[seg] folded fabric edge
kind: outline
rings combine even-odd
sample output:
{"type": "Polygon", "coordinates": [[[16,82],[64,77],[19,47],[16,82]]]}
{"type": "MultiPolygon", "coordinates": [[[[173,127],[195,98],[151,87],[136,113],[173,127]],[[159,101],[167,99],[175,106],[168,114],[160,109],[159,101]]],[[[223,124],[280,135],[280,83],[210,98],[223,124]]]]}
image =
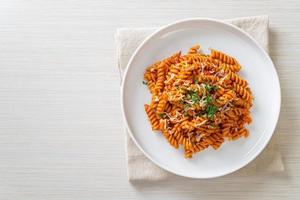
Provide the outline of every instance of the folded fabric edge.
{"type": "MultiPolygon", "coordinates": [[[[263,20],[269,22],[269,16],[267,15],[259,15],[255,16],[239,17],[234,18],[226,19],[225,20],[212,18],[210,19],[213,19],[225,22],[231,22],[229,23],[236,21],[244,21],[259,20],[263,20]]],[[[124,32],[135,30],[133,31],[145,31],[156,30],[160,27],[120,27],[122,28],[117,28],[116,31],[115,36],[115,40],[124,32]]],[[[177,20],[177,21],[181,21],[187,19],[185,20],[192,19],[198,19],[196,18],[185,18],[181,20],[177,20]]],[[[173,23],[176,22],[175,20],[173,23]]],[[[201,17],[198,18],[201,19],[201,17]]],[[[170,22],[169,24],[171,24],[170,22]]]]}

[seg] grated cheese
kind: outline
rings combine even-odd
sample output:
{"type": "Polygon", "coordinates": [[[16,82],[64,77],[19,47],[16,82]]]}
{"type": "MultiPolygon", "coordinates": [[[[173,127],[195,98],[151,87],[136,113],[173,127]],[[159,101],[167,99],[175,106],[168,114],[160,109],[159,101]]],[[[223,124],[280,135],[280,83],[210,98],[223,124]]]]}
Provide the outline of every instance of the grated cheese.
{"type": "Polygon", "coordinates": [[[222,78],[219,82],[221,83],[219,84],[223,84],[223,82],[228,76],[228,74],[222,78]]]}
{"type": "Polygon", "coordinates": [[[199,128],[200,126],[204,125],[207,121],[208,120],[204,120],[203,122],[196,124],[195,123],[195,127],[199,128]]]}
{"type": "Polygon", "coordinates": [[[201,133],[200,135],[196,135],[196,141],[199,142],[203,136],[201,133]]]}
{"type": "Polygon", "coordinates": [[[165,83],[169,83],[175,76],[174,72],[173,74],[172,72],[169,79],[165,81],[165,83]]]}

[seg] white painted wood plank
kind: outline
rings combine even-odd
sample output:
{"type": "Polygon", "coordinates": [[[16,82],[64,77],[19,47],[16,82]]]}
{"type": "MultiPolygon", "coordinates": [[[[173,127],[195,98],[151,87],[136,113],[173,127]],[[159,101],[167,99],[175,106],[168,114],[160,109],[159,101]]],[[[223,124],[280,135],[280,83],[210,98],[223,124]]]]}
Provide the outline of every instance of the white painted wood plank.
{"type": "Polygon", "coordinates": [[[300,39],[300,2],[296,0],[284,0],[239,1],[231,0],[161,1],[157,0],[147,1],[132,0],[128,1],[91,0],[85,1],[57,1],[32,1],[2,0],[0,4],[0,199],[73,199],[200,199],[300,199],[300,173],[300,95],[299,91],[300,63],[299,59],[300,39]],[[286,172],[278,175],[263,177],[246,177],[233,180],[226,177],[212,180],[199,180],[177,179],[160,183],[131,184],[127,181],[124,152],[124,138],[120,107],[119,80],[115,57],[114,33],[117,27],[158,27],[179,19],[194,17],[208,17],[220,19],[261,14],[270,15],[271,38],[271,55],[277,67],[282,87],[282,110],[277,130],[281,135],[281,145],[286,172]]]}

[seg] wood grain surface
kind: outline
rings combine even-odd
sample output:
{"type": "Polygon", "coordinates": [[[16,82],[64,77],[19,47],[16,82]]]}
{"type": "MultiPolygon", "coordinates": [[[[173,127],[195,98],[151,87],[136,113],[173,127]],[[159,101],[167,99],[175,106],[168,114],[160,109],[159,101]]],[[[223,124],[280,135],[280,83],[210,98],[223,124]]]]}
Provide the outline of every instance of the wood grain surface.
{"type": "Polygon", "coordinates": [[[224,200],[243,199],[300,199],[300,71],[300,0],[257,0],[253,1],[219,0],[199,0],[189,1],[177,0],[127,1],[89,0],[85,1],[73,0],[55,0],[51,1],[27,0],[1,0],[0,5],[0,200],[42,200],[111,199],[220,199],[224,200]],[[225,177],[211,180],[193,180],[182,178],[156,183],[129,183],[126,176],[125,159],[125,139],[121,116],[119,78],[116,61],[114,34],[118,27],[158,27],[179,19],[195,17],[205,17],[222,19],[263,14],[270,15],[270,54],[278,70],[282,91],[282,108],[277,130],[280,134],[283,158],[286,169],[284,173],[261,177],[245,177],[234,179],[225,177]]]}

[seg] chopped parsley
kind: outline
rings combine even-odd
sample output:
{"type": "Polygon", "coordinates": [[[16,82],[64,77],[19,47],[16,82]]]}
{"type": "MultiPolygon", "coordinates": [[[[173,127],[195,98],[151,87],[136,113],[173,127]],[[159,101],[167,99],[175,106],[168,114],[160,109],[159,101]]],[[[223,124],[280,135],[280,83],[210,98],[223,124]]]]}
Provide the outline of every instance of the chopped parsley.
{"type": "Polygon", "coordinates": [[[208,105],[206,109],[206,112],[209,119],[212,119],[214,115],[218,109],[216,106],[212,105],[208,105]]]}
{"type": "Polygon", "coordinates": [[[185,117],[189,116],[189,115],[188,111],[184,111],[184,115],[185,117]]]}
{"type": "Polygon", "coordinates": [[[193,103],[194,104],[199,102],[200,100],[200,98],[197,91],[188,91],[188,93],[186,97],[187,97],[187,99],[192,101],[193,103]]]}
{"type": "Polygon", "coordinates": [[[191,106],[189,104],[185,104],[183,105],[185,109],[189,108],[191,106]]]}
{"type": "Polygon", "coordinates": [[[213,99],[211,95],[207,95],[204,99],[204,100],[207,106],[208,105],[212,104],[213,99]]]}
{"type": "Polygon", "coordinates": [[[193,102],[194,103],[198,103],[200,99],[199,100],[199,96],[197,92],[196,92],[191,95],[191,99],[193,102]]]}
{"type": "Polygon", "coordinates": [[[218,107],[213,104],[214,98],[213,100],[213,95],[210,93],[217,87],[207,84],[205,84],[206,94],[204,94],[201,98],[199,95],[197,91],[190,90],[186,91],[185,100],[185,101],[190,102],[188,103],[183,102],[184,113],[183,113],[185,117],[190,116],[189,110],[190,112],[190,107],[191,107],[195,104],[199,103],[204,102],[204,106],[203,110],[196,113],[194,114],[197,116],[201,116],[206,115],[208,119],[212,120],[215,114],[218,110],[218,107]]]}
{"type": "Polygon", "coordinates": [[[189,116],[189,108],[192,106],[189,104],[185,104],[183,105],[184,109],[184,115],[185,117],[189,116]]]}
{"type": "Polygon", "coordinates": [[[143,81],[141,82],[145,85],[147,85],[149,84],[145,81],[143,81]]]}
{"type": "Polygon", "coordinates": [[[206,82],[204,86],[207,92],[210,93],[216,90],[217,90],[217,86],[211,85],[207,83],[206,82]]]}
{"type": "Polygon", "coordinates": [[[213,119],[214,115],[218,110],[218,107],[213,104],[213,98],[211,94],[206,95],[208,96],[204,96],[204,101],[206,106],[204,107],[206,107],[204,113],[205,111],[205,113],[209,119],[213,119]]]}
{"type": "Polygon", "coordinates": [[[165,118],[166,117],[166,113],[159,113],[159,117],[161,118],[165,118]]]}

